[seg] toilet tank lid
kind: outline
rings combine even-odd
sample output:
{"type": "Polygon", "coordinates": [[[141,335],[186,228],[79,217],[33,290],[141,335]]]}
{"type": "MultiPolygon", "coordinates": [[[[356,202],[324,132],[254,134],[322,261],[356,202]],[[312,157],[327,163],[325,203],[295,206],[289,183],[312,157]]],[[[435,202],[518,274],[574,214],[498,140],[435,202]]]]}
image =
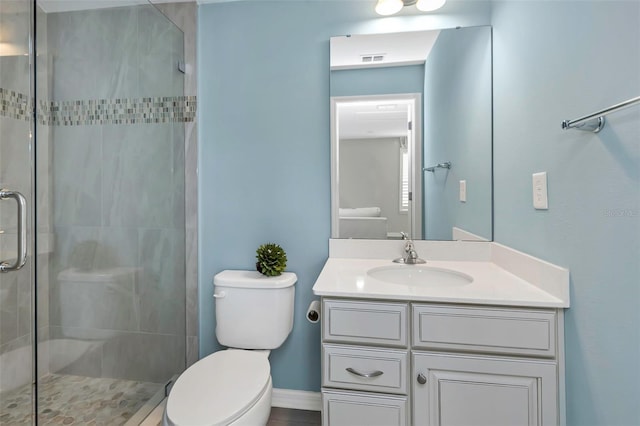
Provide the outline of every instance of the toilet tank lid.
{"type": "Polygon", "coordinates": [[[245,288],[283,288],[293,286],[297,281],[297,277],[295,273],[289,272],[285,272],[278,276],[272,277],[268,277],[256,271],[238,270],[224,270],[214,276],[214,286],[245,288]]]}

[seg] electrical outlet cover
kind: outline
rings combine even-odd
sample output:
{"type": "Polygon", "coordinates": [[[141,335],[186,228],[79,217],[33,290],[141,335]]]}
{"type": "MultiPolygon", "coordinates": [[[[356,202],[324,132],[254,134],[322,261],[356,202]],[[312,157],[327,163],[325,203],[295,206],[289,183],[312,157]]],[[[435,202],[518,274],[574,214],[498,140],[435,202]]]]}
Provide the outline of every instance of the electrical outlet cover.
{"type": "Polygon", "coordinates": [[[540,172],[532,174],[533,192],[533,205],[535,209],[544,210],[548,209],[547,182],[547,172],[540,172]]]}
{"type": "Polygon", "coordinates": [[[466,202],[467,195],[466,180],[460,180],[459,183],[459,198],[460,202],[466,202]]]}

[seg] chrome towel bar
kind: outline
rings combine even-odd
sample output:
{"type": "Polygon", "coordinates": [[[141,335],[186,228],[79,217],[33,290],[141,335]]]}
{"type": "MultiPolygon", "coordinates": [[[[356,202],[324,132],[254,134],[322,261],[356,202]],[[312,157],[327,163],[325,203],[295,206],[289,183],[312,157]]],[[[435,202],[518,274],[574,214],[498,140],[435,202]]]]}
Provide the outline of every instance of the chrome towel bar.
{"type": "Polygon", "coordinates": [[[639,96],[617,104],[610,107],[593,113],[574,120],[566,120],[562,122],[562,129],[569,129],[573,128],[586,131],[597,133],[604,127],[605,121],[604,116],[608,114],[631,106],[640,103],[640,96],[639,96]]]}
{"type": "Polygon", "coordinates": [[[442,168],[449,169],[451,168],[451,162],[442,162],[444,163],[439,163],[433,166],[425,168],[423,168],[423,171],[436,172],[434,171],[438,168],[442,168]]]}

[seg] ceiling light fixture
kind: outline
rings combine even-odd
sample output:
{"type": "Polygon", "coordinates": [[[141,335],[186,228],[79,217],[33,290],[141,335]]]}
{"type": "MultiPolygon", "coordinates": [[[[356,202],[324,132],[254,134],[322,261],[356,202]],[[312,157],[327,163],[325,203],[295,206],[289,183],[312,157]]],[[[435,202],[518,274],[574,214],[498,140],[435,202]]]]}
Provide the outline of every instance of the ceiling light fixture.
{"type": "Polygon", "coordinates": [[[401,0],[378,0],[375,9],[376,13],[383,16],[387,16],[392,15],[399,12],[404,6],[403,1],[401,0]]]}
{"type": "Polygon", "coordinates": [[[445,4],[446,0],[378,0],[374,10],[380,15],[388,16],[399,12],[403,7],[408,6],[415,5],[417,9],[424,12],[428,12],[436,10],[440,8],[445,4]]]}

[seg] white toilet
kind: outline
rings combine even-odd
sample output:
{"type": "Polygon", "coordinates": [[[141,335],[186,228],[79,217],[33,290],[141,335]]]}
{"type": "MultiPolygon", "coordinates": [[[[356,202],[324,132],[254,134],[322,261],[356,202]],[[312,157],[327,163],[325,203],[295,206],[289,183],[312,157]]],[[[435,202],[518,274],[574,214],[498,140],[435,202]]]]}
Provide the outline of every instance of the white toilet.
{"type": "Polygon", "coordinates": [[[173,386],[167,400],[163,421],[163,425],[189,426],[240,425],[254,426],[265,425],[270,415],[272,384],[268,357],[270,350],[279,347],[292,331],[296,275],[288,272],[276,277],[267,277],[255,271],[225,270],[214,276],[214,295],[216,303],[216,338],[222,345],[233,348],[216,352],[198,361],[181,374],[173,386]]]}

